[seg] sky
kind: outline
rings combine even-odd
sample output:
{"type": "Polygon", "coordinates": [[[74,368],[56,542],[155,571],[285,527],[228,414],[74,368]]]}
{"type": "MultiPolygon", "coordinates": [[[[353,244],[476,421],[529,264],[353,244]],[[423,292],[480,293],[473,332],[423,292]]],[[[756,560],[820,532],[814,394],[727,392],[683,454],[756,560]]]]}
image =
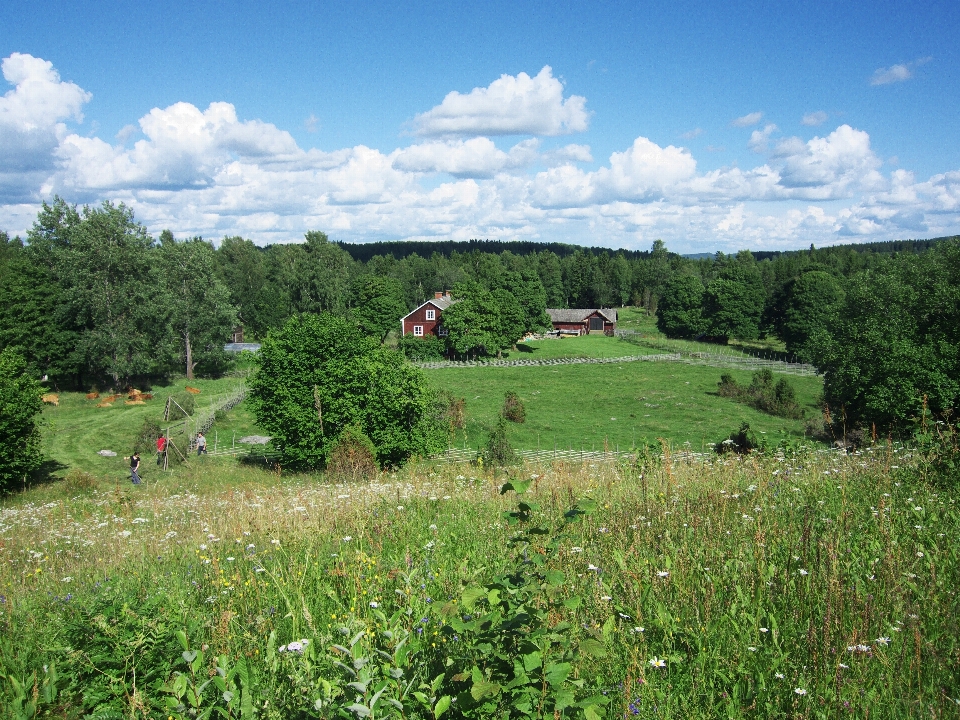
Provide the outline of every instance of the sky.
{"type": "Polygon", "coordinates": [[[483,239],[553,241],[642,251],[661,238],[676,253],[767,250],[960,234],[960,2],[940,2],[522,2],[150,2],[53,2],[6,0],[0,5],[0,230],[25,237],[42,203],[58,196],[81,206],[124,202],[153,235],[169,228],[177,238],[242,236],[260,244],[301,241],[306,230],[320,230],[339,241],[483,239]]]}

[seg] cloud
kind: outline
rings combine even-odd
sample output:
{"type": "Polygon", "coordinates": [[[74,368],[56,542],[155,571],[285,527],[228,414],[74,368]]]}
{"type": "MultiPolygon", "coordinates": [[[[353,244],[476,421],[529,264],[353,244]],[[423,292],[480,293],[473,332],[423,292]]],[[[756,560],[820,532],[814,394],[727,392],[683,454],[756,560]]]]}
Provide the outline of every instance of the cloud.
{"type": "Polygon", "coordinates": [[[115,144],[68,129],[66,122],[79,120],[90,95],[72,83],[63,83],[50,63],[27,56],[10,56],[3,66],[15,88],[0,100],[0,143],[6,143],[10,132],[38,132],[46,145],[24,154],[33,164],[0,163],[0,229],[22,234],[35,219],[39,201],[58,193],[70,202],[97,203],[106,199],[127,204],[154,234],[167,226],[181,236],[246,236],[261,244],[298,240],[306,229],[322,229],[342,240],[499,238],[589,242],[636,249],[662,237],[673,250],[694,251],[699,241],[715,249],[783,249],[851,237],[876,239],[957,234],[960,229],[960,169],[919,180],[907,169],[884,167],[873,151],[868,132],[845,125],[815,137],[778,137],[773,123],[752,130],[749,145],[760,155],[752,167],[729,166],[700,171],[692,151],[639,136],[592,169],[580,164],[594,162],[590,147],[579,143],[544,149],[539,138],[527,138],[501,149],[489,136],[429,137],[404,148],[382,150],[361,145],[327,151],[300,148],[288,132],[269,123],[238,117],[233,104],[215,101],[203,109],[184,102],[152,110],[120,131],[115,144]]]}
{"type": "Polygon", "coordinates": [[[704,131],[698,127],[694,129],[683,133],[679,136],[683,139],[693,139],[702,135],[704,131]]]}
{"type": "Polygon", "coordinates": [[[903,82],[913,77],[915,68],[927,63],[933,58],[925,57],[906,64],[896,64],[887,68],[879,68],[875,70],[870,80],[870,86],[877,86],[903,82]]]}
{"type": "Polygon", "coordinates": [[[763,116],[763,113],[758,111],[742,116],[731,121],[730,125],[734,127],[745,128],[759,123],[763,116]]]}
{"type": "Polygon", "coordinates": [[[816,111],[805,114],[802,118],[801,124],[805,126],[818,126],[824,123],[828,118],[827,112],[821,111],[816,111]]]}
{"type": "Polygon", "coordinates": [[[35,190],[17,189],[17,182],[9,179],[25,173],[30,176],[29,182],[36,184],[55,166],[54,154],[61,140],[68,133],[64,120],[83,121],[82,109],[92,96],[73,83],[63,82],[51,63],[27,54],[14,53],[2,61],[2,73],[7,82],[15,87],[0,98],[0,174],[8,179],[0,178],[0,200],[12,201],[16,199],[24,200],[35,196],[35,190]]]}
{"type": "Polygon", "coordinates": [[[748,143],[748,147],[755,152],[760,153],[765,152],[768,148],[769,140],[773,132],[779,130],[776,125],[771,123],[766,125],[763,130],[756,130],[752,132],[748,143]]]}
{"type": "Polygon", "coordinates": [[[449,93],[441,104],[417,116],[414,121],[414,133],[421,136],[478,136],[524,134],[542,136],[554,136],[587,131],[590,114],[585,110],[586,98],[574,95],[564,99],[562,82],[552,76],[552,68],[546,66],[533,78],[522,72],[515,76],[503,75],[485,88],[475,88],[467,95],[454,91],[449,93]]]}

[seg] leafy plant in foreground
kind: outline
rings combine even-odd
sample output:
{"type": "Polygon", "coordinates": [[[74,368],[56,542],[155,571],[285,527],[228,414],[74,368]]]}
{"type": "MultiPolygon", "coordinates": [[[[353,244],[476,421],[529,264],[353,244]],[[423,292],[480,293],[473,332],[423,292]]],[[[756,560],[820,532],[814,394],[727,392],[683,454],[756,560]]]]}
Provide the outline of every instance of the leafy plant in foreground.
{"type": "MultiPolygon", "coordinates": [[[[596,508],[594,500],[582,500],[567,511],[558,527],[529,526],[536,504],[520,499],[515,510],[504,513],[509,524],[520,529],[509,541],[514,553],[512,567],[486,584],[469,586],[463,591],[461,608],[454,606],[443,633],[459,639],[457,654],[452,659],[449,689],[459,716],[470,718],[561,718],[575,708],[587,718],[600,718],[608,697],[592,692],[585,679],[573,676],[576,657],[604,657],[607,651],[601,641],[591,637],[579,639],[575,627],[565,618],[582,604],[581,597],[567,594],[568,583],[564,573],[551,567],[559,557],[561,541],[568,526],[596,508]]],[[[524,494],[532,481],[512,480],[501,487],[501,495],[511,491],[524,494]]]]}

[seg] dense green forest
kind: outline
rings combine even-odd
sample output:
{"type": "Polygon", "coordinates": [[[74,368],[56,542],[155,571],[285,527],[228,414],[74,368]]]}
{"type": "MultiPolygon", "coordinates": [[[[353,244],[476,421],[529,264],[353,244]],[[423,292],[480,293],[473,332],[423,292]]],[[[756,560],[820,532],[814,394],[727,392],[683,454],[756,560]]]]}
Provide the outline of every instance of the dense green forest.
{"type": "Polygon", "coordinates": [[[859,422],[903,423],[925,395],[935,413],[955,407],[958,397],[958,239],[841,246],[771,254],[742,252],[705,258],[683,258],[657,240],[649,251],[630,252],[562,245],[487,241],[352,245],[331,242],[322,231],[307,232],[304,243],[260,247],[241,237],[227,237],[217,245],[203,239],[176,240],[169,230],[154,239],[123,204],[77,208],[58,198],[43,206],[25,240],[0,233],[0,349],[14,349],[37,377],[46,377],[50,388],[121,387],[135,381],[178,374],[217,374],[228,366],[223,347],[233,327],[242,323],[248,339],[261,339],[299,313],[328,313],[345,318],[382,343],[401,317],[438,291],[453,289],[463,301],[449,317],[451,328],[448,351],[495,353],[527,332],[546,327],[543,307],[611,307],[631,305],[646,309],[667,336],[714,340],[780,338],[788,351],[816,364],[826,375],[827,399],[859,422]],[[889,365],[873,374],[860,366],[883,356],[889,365]]]}

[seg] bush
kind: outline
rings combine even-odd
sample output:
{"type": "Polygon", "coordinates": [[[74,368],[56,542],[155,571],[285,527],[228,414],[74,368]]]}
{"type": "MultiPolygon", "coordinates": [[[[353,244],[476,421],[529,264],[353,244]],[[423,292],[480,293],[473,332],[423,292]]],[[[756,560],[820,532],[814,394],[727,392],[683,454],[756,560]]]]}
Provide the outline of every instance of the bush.
{"type": "Polygon", "coordinates": [[[525,422],[525,406],[515,392],[509,391],[505,395],[504,406],[503,404],[502,415],[508,420],[515,423],[522,424],[525,422]]]}
{"type": "Polygon", "coordinates": [[[465,398],[458,398],[448,392],[444,391],[438,397],[439,416],[441,420],[449,429],[449,432],[452,436],[455,431],[464,429],[466,424],[465,411],[465,398]]]}
{"type": "Polygon", "coordinates": [[[134,441],[133,448],[137,453],[138,451],[143,458],[156,453],[156,441],[163,431],[158,423],[152,419],[146,418],[143,423],[134,441]]]}
{"type": "Polygon", "coordinates": [[[718,387],[718,395],[728,397],[753,407],[763,412],[781,417],[800,419],[804,417],[804,412],[797,402],[795,388],[783,377],[774,384],[772,372],[768,369],[763,369],[754,373],[750,386],[746,388],[741,386],[727,373],[722,374],[718,387]]]}
{"type": "Polygon", "coordinates": [[[297,469],[326,467],[332,447],[348,426],[356,426],[373,441],[379,466],[397,466],[413,455],[426,456],[446,449],[448,433],[437,416],[437,394],[430,389],[423,372],[407,363],[399,352],[383,347],[343,319],[328,314],[296,316],[264,340],[258,356],[260,368],[251,380],[249,401],[260,426],[270,435],[282,466],[297,469]]]}
{"type": "Polygon", "coordinates": [[[193,415],[196,407],[196,400],[193,394],[186,392],[181,392],[171,395],[167,402],[167,407],[165,420],[172,421],[180,420],[193,415]]]}
{"type": "Polygon", "coordinates": [[[741,454],[748,454],[755,451],[763,452],[766,448],[766,443],[764,439],[752,431],[748,423],[744,422],[736,432],[731,433],[729,437],[715,444],[715,451],[721,455],[730,453],[741,454]]]}
{"type": "Polygon", "coordinates": [[[64,479],[65,487],[72,493],[77,493],[86,492],[97,488],[99,484],[96,477],[84,471],[77,469],[73,469],[68,473],[64,479]]]}
{"type": "Polygon", "coordinates": [[[431,335],[423,338],[419,338],[409,334],[401,337],[398,341],[397,349],[401,352],[411,361],[438,361],[444,359],[444,346],[442,341],[438,337],[431,335]]]}
{"type": "Polygon", "coordinates": [[[358,426],[351,425],[344,430],[331,448],[326,470],[329,478],[341,482],[356,482],[375,478],[379,469],[376,460],[376,448],[370,439],[362,431],[358,426]]]}
{"type": "Polygon", "coordinates": [[[8,347],[0,353],[0,492],[13,487],[17,483],[22,483],[27,475],[39,467],[42,460],[40,432],[36,420],[41,411],[41,388],[38,382],[27,374],[26,362],[20,355],[8,347]]]}
{"type": "Polygon", "coordinates": [[[504,417],[500,416],[497,425],[491,432],[487,442],[481,450],[479,457],[485,467],[500,467],[516,463],[518,458],[516,452],[507,437],[506,422],[504,417]]]}

